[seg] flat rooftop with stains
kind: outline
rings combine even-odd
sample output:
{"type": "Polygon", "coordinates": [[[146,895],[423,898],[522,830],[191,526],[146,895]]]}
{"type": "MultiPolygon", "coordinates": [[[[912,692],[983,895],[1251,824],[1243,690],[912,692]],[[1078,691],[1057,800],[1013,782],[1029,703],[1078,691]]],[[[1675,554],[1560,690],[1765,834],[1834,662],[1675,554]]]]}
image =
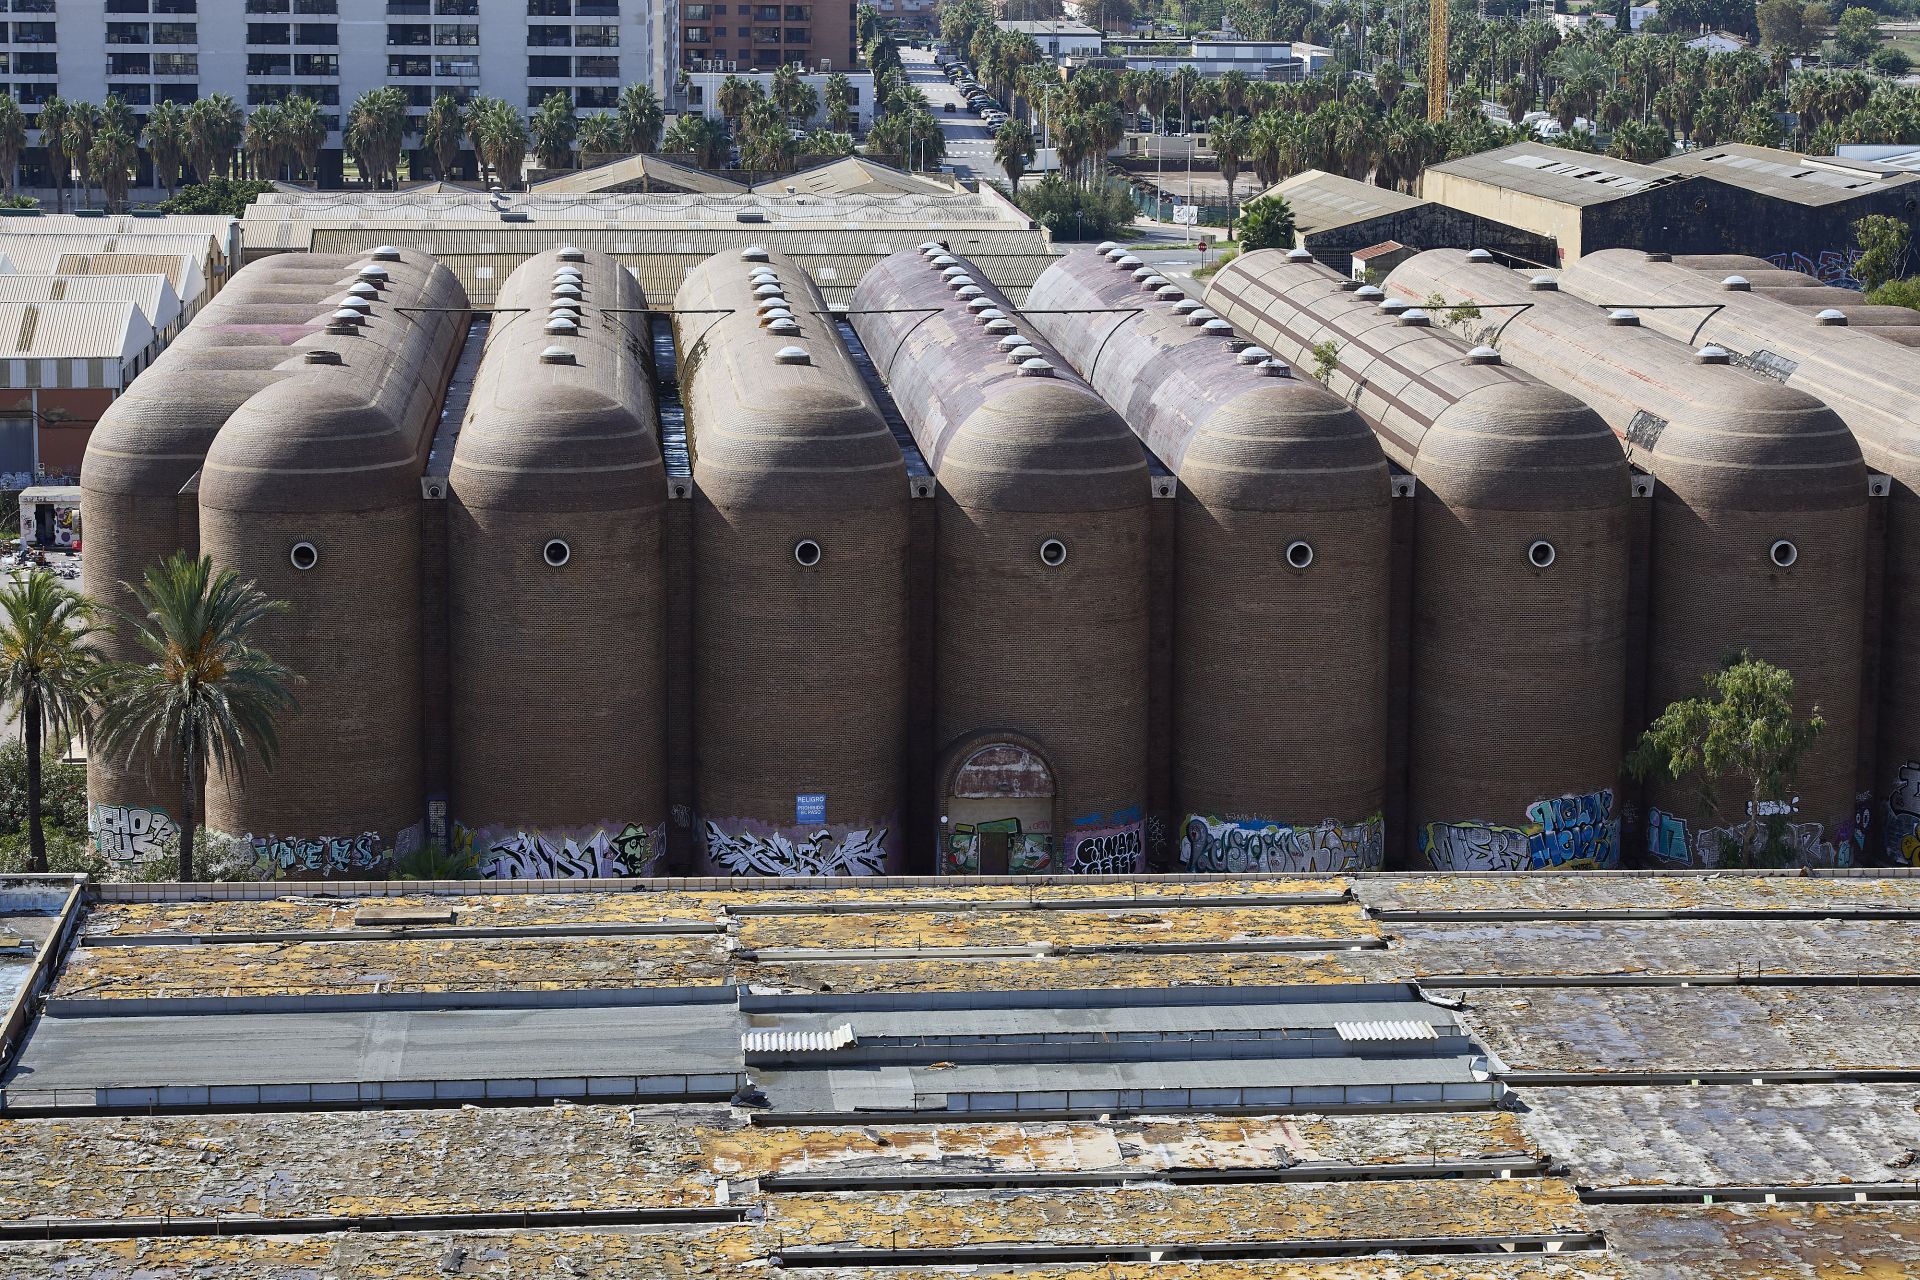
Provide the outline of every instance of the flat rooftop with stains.
{"type": "Polygon", "coordinates": [[[1783,873],[948,879],[98,885],[61,875],[0,880],[10,1008],[0,1042],[0,1272],[24,1280],[393,1280],[397,1277],[677,1276],[868,1280],[1017,1275],[1027,1280],[1642,1280],[1649,1277],[1887,1277],[1920,1273],[1920,1043],[1912,995],[1920,970],[1920,877],[1802,871],[1783,873]]]}

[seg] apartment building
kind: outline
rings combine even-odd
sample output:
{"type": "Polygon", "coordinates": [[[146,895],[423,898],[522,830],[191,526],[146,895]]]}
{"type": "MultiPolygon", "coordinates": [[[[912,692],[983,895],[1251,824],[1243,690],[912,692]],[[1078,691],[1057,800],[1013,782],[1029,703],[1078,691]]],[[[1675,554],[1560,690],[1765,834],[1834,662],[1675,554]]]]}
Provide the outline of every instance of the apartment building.
{"type": "Polygon", "coordinates": [[[582,114],[612,108],[626,84],[649,83],[664,97],[670,87],[677,0],[7,0],[0,32],[0,82],[31,114],[52,95],[96,102],[116,93],[142,116],[163,100],[185,103],[222,91],[249,109],[296,94],[313,98],[336,118],[322,174],[339,176],[339,117],[360,93],[391,83],[407,92],[416,118],[442,93],[461,99],[487,94],[530,108],[557,90],[566,92],[582,114]]]}
{"type": "Polygon", "coordinates": [[[770,71],[786,64],[799,63],[811,72],[850,71],[855,64],[854,0],[808,0],[802,3],[740,3],[736,0],[684,0],[678,6],[678,66],[687,71],[727,72],[770,71]]]}

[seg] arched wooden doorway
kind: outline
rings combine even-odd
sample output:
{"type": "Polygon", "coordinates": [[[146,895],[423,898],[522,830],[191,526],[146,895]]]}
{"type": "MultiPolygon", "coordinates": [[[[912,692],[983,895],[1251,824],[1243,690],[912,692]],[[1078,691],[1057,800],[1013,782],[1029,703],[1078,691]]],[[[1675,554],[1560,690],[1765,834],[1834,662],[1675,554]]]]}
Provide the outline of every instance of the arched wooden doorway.
{"type": "Polygon", "coordinates": [[[992,741],[962,748],[948,774],[942,821],[940,864],[942,874],[1042,874],[1053,869],[1055,784],[1053,772],[1036,748],[1007,741],[992,741]]]}

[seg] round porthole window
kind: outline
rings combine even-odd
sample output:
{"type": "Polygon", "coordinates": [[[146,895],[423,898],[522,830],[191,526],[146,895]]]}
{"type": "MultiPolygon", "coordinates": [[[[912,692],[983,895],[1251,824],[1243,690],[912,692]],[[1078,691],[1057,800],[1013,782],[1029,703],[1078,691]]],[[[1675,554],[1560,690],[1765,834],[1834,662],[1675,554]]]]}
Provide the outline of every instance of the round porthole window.
{"type": "Polygon", "coordinates": [[[551,567],[558,568],[567,564],[571,556],[570,544],[561,539],[552,539],[547,541],[543,549],[543,560],[551,567]]]}
{"type": "Polygon", "coordinates": [[[304,540],[294,544],[290,551],[290,562],[296,570],[304,571],[311,570],[317,564],[318,552],[314,544],[304,540]]]}
{"type": "Polygon", "coordinates": [[[811,539],[803,539],[796,543],[793,552],[796,562],[803,567],[813,567],[821,561],[822,549],[818,542],[811,539]]]}
{"type": "Polygon", "coordinates": [[[1314,557],[1314,550],[1310,543],[1303,540],[1297,540],[1290,543],[1286,549],[1286,559],[1289,566],[1297,570],[1304,570],[1312,564],[1314,557]]]}
{"type": "Polygon", "coordinates": [[[1782,539],[1774,541],[1770,548],[1770,559],[1778,567],[1784,569],[1794,565],[1798,557],[1797,545],[1788,540],[1782,539]]]}
{"type": "Polygon", "coordinates": [[[1535,568],[1542,569],[1549,567],[1555,562],[1557,554],[1553,544],[1545,540],[1536,540],[1530,544],[1527,554],[1529,561],[1535,568]]]}
{"type": "Polygon", "coordinates": [[[1039,555],[1041,562],[1050,567],[1058,567],[1066,562],[1068,555],[1068,549],[1065,543],[1058,539],[1047,539],[1041,544],[1039,555]]]}

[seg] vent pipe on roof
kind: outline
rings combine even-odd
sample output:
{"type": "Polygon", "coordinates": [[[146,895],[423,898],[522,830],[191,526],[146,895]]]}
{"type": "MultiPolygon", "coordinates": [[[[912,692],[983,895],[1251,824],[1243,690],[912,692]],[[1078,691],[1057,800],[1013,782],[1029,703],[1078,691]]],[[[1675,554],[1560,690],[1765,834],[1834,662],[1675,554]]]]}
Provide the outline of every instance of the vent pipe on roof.
{"type": "Polygon", "coordinates": [[[786,365],[805,365],[810,364],[810,355],[805,349],[798,346],[787,346],[778,350],[773,357],[776,363],[786,365]]]}
{"type": "Polygon", "coordinates": [[[1726,349],[1714,344],[1709,344],[1699,349],[1694,356],[1695,362],[1701,364],[1722,365],[1731,364],[1731,355],[1726,349]]]}
{"type": "Polygon", "coordinates": [[[304,363],[311,365],[326,365],[337,366],[343,363],[342,357],[339,352],[328,349],[310,349],[304,353],[304,363]]]}
{"type": "Polygon", "coordinates": [[[1495,349],[1489,346],[1481,345],[1471,349],[1468,354],[1468,361],[1474,364],[1497,365],[1502,363],[1500,353],[1495,349]]]}
{"type": "Polygon", "coordinates": [[[1816,314],[1815,319],[1817,324],[1827,326],[1847,326],[1850,322],[1845,313],[1837,309],[1827,307],[1816,314]]]}
{"type": "Polygon", "coordinates": [[[556,345],[545,348],[540,354],[539,359],[541,363],[553,365],[570,365],[574,363],[574,356],[572,352],[556,345]]]}
{"type": "Polygon", "coordinates": [[[1540,291],[1547,292],[1558,291],[1558,281],[1552,278],[1543,275],[1532,277],[1528,282],[1528,288],[1533,291],[1540,291]]]}
{"type": "Polygon", "coordinates": [[[1640,323],[1640,318],[1633,311],[1626,309],[1618,309],[1610,312],[1607,317],[1607,322],[1611,325],[1619,327],[1637,327],[1640,323]]]}
{"type": "Polygon", "coordinates": [[[1736,274],[1727,276],[1720,282],[1723,289],[1730,291],[1737,291],[1742,292],[1751,290],[1751,283],[1744,277],[1736,274]]]}
{"type": "Polygon", "coordinates": [[[1018,376],[1027,377],[1049,377],[1053,375],[1054,366],[1040,356],[1025,359],[1020,366],[1018,376]]]}
{"type": "Polygon", "coordinates": [[[1299,263],[1314,262],[1314,256],[1311,252],[1303,247],[1296,247],[1287,251],[1286,258],[1289,262],[1299,263]]]}

